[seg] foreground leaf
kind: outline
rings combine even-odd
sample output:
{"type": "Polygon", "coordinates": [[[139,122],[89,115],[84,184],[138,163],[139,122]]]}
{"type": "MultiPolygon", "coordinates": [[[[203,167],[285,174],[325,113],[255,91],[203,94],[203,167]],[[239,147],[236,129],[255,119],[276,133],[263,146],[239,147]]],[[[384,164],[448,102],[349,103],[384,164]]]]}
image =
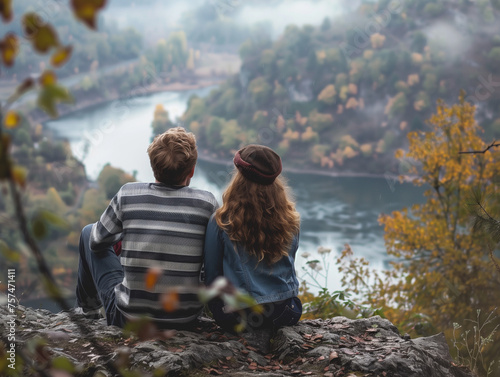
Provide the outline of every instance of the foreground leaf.
{"type": "Polygon", "coordinates": [[[53,47],[58,47],[59,45],[58,35],[54,28],[49,24],[44,23],[39,15],[33,12],[31,12],[24,15],[22,22],[24,31],[27,37],[31,42],[35,50],[42,53],[46,53],[53,47]]]}
{"type": "Polygon", "coordinates": [[[20,117],[18,113],[14,111],[8,111],[4,119],[4,124],[6,128],[10,129],[15,128],[19,125],[20,121],[20,117]]]}
{"type": "Polygon", "coordinates": [[[17,183],[20,187],[24,188],[26,184],[27,170],[27,169],[21,166],[16,165],[12,168],[11,175],[13,181],[17,183]]]}
{"type": "Polygon", "coordinates": [[[3,22],[9,22],[12,18],[13,15],[12,10],[12,0],[0,0],[0,14],[2,18],[3,22]]]}
{"type": "Polygon", "coordinates": [[[0,39],[0,47],[2,60],[5,66],[9,67],[13,65],[16,56],[17,56],[19,49],[19,43],[18,38],[15,34],[11,33],[7,33],[2,41],[0,39]]]}
{"type": "Polygon", "coordinates": [[[59,47],[52,56],[51,59],[51,64],[54,66],[59,67],[67,62],[71,56],[72,50],[72,46],[67,46],[65,47],[59,47]]]}
{"type": "Polygon", "coordinates": [[[46,112],[53,117],[58,117],[57,104],[62,102],[67,103],[73,103],[73,98],[67,89],[63,87],[56,84],[51,84],[43,87],[39,94],[37,102],[37,106],[46,112]]]}
{"type": "Polygon", "coordinates": [[[92,29],[96,29],[97,12],[105,6],[107,0],[72,0],[71,3],[75,16],[89,27],[92,29]]]}

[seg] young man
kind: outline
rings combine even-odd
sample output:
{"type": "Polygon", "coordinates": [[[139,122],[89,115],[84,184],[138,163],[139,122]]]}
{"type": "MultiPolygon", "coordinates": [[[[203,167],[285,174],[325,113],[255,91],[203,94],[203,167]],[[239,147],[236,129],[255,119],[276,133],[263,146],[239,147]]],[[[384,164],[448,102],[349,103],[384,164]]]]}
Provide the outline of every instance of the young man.
{"type": "Polygon", "coordinates": [[[188,187],[194,172],[197,156],[197,152],[194,135],[179,127],[172,128],[155,138],[147,150],[156,183],[129,183],[124,185],[113,198],[98,222],[83,229],[79,249],[80,257],[76,292],[78,305],[88,317],[92,317],[104,305],[108,325],[124,326],[127,320],[146,315],[162,328],[188,323],[196,319],[202,307],[197,297],[199,278],[203,257],[203,246],[206,228],[209,218],[218,206],[216,199],[209,192],[188,187]],[[119,258],[115,253],[112,246],[118,242],[122,241],[122,250],[119,258]]]}

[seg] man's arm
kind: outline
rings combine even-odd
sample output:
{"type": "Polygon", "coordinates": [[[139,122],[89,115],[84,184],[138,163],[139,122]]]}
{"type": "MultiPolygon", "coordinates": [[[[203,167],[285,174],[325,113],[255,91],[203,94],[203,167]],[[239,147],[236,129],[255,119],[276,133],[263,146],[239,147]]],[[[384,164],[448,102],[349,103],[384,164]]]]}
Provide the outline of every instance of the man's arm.
{"type": "Polygon", "coordinates": [[[219,228],[212,214],[212,216],[207,226],[205,238],[204,251],[205,285],[209,285],[219,276],[223,276],[223,263],[224,245],[222,241],[219,228]]]}
{"type": "Polygon", "coordinates": [[[120,199],[121,197],[121,188],[113,198],[98,222],[93,225],[90,237],[90,248],[94,251],[99,251],[111,246],[121,239],[123,228],[121,217],[120,199]]]}

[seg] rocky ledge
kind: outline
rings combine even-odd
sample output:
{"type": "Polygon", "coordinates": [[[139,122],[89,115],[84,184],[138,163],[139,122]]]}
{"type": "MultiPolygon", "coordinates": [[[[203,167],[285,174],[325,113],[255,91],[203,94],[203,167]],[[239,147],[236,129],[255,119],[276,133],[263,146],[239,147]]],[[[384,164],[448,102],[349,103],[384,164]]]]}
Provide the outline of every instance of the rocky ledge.
{"type": "MultiPolygon", "coordinates": [[[[16,322],[15,337],[17,357],[23,356],[25,363],[32,363],[31,367],[25,366],[21,375],[37,375],[36,369],[44,368],[51,371],[70,370],[71,373],[48,375],[103,376],[113,376],[108,370],[110,362],[119,367],[137,371],[140,376],[158,376],[197,376],[216,375],[242,377],[249,376],[301,376],[305,375],[330,377],[337,376],[353,377],[357,376],[474,377],[471,372],[454,364],[443,334],[422,338],[412,339],[408,336],[401,336],[394,325],[378,316],[366,319],[351,320],[344,317],[338,317],[325,320],[302,320],[298,325],[280,329],[270,341],[265,333],[248,334],[243,337],[237,337],[221,331],[212,320],[203,318],[189,331],[172,330],[156,332],[144,325],[140,332],[129,333],[113,326],[106,326],[104,319],[92,320],[62,312],[57,314],[19,306],[13,316],[3,305],[0,309],[0,329],[3,342],[8,342],[5,335],[11,333],[12,318],[16,322]],[[83,335],[75,320],[86,327],[89,335],[83,335]],[[69,366],[68,359],[74,367],[69,366]]],[[[5,351],[0,348],[0,356],[4,357],[5,351]]]]}

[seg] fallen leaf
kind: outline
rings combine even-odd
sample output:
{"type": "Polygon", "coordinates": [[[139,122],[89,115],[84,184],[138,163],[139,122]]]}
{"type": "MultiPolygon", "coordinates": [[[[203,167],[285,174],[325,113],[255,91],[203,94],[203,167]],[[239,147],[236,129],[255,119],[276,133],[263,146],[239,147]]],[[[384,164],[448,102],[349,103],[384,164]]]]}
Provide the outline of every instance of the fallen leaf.
{"type": "Polygon", "coordinates": [[[323,337],[323,335],[321,334],[318,334],[314,335],[311,339],[312,341],[316,341],[322,339],[323,337]]]}
{"type": "Polygon", "coordinates": [[[333,359],[338,358],[338,353],[335,351],[331,351],[330,355],[329,356],[329,361],[331,362],[333,359]]]}

